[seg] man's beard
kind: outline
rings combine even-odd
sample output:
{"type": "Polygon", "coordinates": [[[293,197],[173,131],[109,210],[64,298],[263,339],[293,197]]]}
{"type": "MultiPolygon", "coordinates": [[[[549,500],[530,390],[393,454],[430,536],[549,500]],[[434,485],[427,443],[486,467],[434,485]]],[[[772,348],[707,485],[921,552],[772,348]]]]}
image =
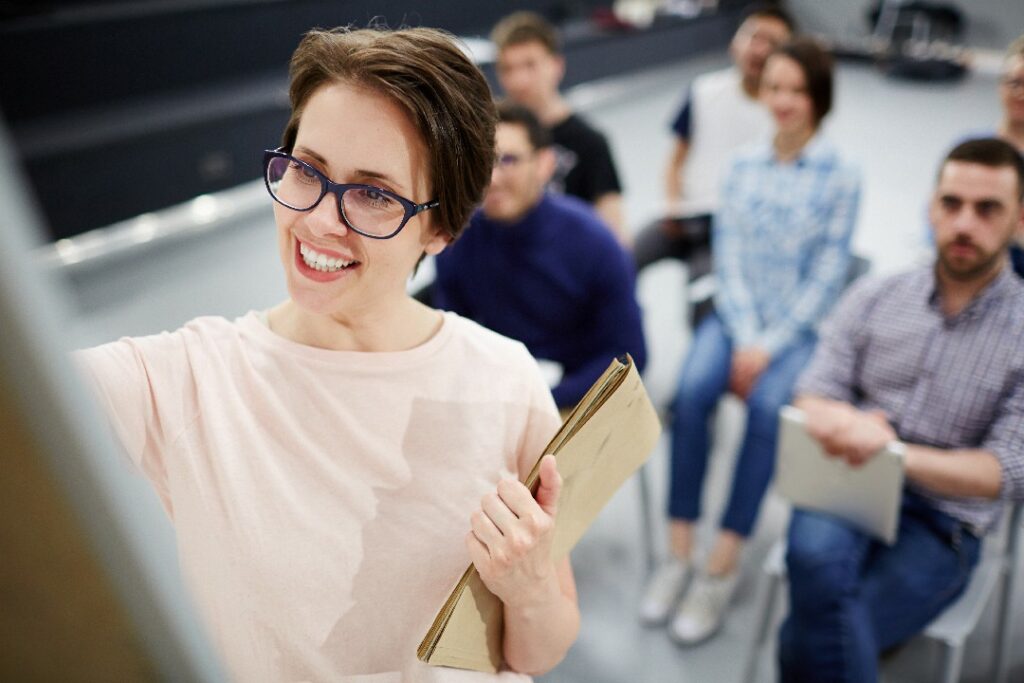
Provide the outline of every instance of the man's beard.
{"type": "Polygon", "coordinates": [[[968,282],[976,279],[990,272],[996,267],[1002,256],[1006,245],[988,254],[970,240],[954,240],[938,250],[938,256],[941,268],[945,274],[957,281],[968,282]],[[954,259],[946,256],[947,250],[956,246],[969,246],[979,255],[979,259],[966,263],[959,263],[954,259]]]}

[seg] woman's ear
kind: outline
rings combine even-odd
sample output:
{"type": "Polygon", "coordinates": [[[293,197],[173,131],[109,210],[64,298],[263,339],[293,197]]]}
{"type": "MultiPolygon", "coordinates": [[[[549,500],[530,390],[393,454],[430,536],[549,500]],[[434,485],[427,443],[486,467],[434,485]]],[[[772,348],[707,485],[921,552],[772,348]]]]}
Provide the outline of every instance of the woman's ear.
{"type": "Polygon", "coordinates": [[[438,231],[434,231],[423,246],[425,254],[435,256],[443,251],[451,241],[451,236],[444,232],[438,231]]]}

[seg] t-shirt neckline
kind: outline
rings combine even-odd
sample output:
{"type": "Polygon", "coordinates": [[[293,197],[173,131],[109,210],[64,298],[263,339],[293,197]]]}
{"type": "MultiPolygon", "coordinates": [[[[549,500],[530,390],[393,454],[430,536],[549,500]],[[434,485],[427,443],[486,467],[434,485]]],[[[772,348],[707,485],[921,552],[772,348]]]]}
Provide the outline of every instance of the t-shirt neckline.
{"type": "Polygon", "coordinates": [[[398,351],[357,351],[324,349],[295,342],[274,332],[267,322],[266,311],[257,311],[253,310],[238,319],[239,328],[246,334],[262,345],[290,355],[317,362],[351,365],[371,369],[401,369],[420,364],[440,352],[452,336],[456,316],[449,312],[442,312],[442,324],[435,334],[423,343],[410,349],[398,351]]]}

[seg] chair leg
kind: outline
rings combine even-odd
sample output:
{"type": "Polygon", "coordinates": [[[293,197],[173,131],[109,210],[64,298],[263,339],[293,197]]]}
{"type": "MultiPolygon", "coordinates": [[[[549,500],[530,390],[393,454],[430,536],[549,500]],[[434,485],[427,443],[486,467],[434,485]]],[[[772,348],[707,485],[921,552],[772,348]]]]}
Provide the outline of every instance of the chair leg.
{"type": "Polygon", "coordinates": [[[959,681],[962,667],[963,653],[963,643],[955,645],[942,641],[941,646],[943,650],[941,665],[941,683],[956,683],[959,681]]]}
{"type": "Polygon", "coordinates": [[[1012,603],[1014,596],[1014,567],[1004,566],[1001,580],[1002,586],[999,593],[1001,598],[998,602],[995,641],[995,671],[993,679],[995,683],[1007,683],[1009,674],[1009,661],[1010,657],[1013,620],[1012,603]]]}
{"type": "Polygon", "coordinates": [[[782,577],[769,575],[765,591],[755,616],[755,633],[747,657],[741,681],[743,683],[756,683],[757,665],[764,646],[767,640],[776,607],[777,596],[783,581],[782,577]]]}
{"type": "Polygon", "coordinates": [[[641,513],[641,531],[648,574],[654,571],[656,563],[655,542],[654,536],[655,532],[651,506],[651,496],[650,487],[647,475],[647,465],[645,464],[640,467],[635,476],[638,482],[641,513]]]}
{"type": "Polygon", "coordinates": [[[1013,613],[1012,606],[1015,596],[1021,535],[1021,519],[1024,503],[1017,502],[1012,508],[1007,521],[1005,560],[1002,570],[1000,599],[998,603],[998,609],[996,630],[994,683],[1007,683],[1009,675],[1011,643],[1013,631],[1013,613]]]}

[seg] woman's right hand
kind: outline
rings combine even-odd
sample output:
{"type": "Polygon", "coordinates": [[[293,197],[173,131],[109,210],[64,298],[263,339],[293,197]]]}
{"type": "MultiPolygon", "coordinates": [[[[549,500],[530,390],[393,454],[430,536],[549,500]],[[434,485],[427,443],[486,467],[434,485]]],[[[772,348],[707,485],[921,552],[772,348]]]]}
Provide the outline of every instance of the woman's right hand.
{"type": "Polygon", "coordinates": [[[551,559],[551,549],[562,482],[553,454],[543,456],[540,467],[540,485],[535,499],[526,486],[514,479],[501,480],[495,491],[483,497],[479,508],[471,516],[471,530],[465,537],[467,548],[484,584],[507,605],[532,605],[549,603],[560,594],[556,569],[551,559]]]}

